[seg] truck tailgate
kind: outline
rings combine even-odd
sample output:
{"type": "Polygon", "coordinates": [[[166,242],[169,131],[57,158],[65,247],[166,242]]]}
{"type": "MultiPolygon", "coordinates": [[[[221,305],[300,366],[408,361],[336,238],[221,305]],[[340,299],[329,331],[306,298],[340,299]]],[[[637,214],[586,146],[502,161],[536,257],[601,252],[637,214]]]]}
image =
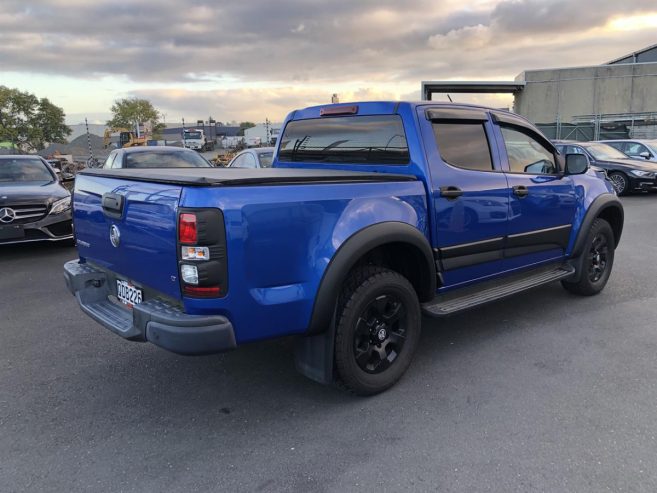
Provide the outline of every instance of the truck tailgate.
{"type": "Polygon", "coordinates": [[[80,174],[76,179],[74,195],[74,225],[80,258],[112,271],[130,282],[150,288],[177,299],[181,297],[178,275],[176,243],[177,208],[182,189],[179,185],[122,180],[98,176],[80,174]]]}

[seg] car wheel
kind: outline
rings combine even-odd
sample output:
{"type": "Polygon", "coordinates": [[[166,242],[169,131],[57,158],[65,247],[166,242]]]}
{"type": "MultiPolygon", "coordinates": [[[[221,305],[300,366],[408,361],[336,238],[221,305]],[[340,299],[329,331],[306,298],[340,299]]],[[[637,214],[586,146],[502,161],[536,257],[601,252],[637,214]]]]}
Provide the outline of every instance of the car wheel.
{"type": "Polygon", "coordinates": [[[613,172],[609,174],[609,178],[612,183],[614,189],[619,196],[626,195],[629,189],[629,183],[628,179],[626,175],[620,172],[613,172]]]}
{"type": "Polygon", "coordinates": [[[368,266],[356,270],[346,283],[341,296],[336,320],[335,359],[339,382],[348,390],[359,395],[371,395],[379,393],[394,385],[408,368],[418,343],[421,330],[421,313],[417,295],[409,281],[397,272],[374,266],[368,266]]]}
{"type": "Polygon", "coordinates": [[[575,282],[562,281],[563,287],[570,292],[581,295],[588,296],[598,294],[605,286],[610,276],[613,265],[615,249],[615,238],[611,227],[608,222],[598,217],[594,222],[587,236],[585,247],[583,254],[585,257],[582,264],[582,272],[579,273],[580,277],[579,281],[575,282]]]}

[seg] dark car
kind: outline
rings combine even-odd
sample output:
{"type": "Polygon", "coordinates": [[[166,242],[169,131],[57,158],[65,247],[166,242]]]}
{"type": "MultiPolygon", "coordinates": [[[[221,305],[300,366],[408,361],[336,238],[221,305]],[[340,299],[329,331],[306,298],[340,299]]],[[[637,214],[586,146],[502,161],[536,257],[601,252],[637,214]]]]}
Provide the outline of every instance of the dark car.
{"type": "Polygon", "coordinates": [[[622,140],[617,140],[599,141],[609,145],[621,151],[632,158],[649,160],[647,161],[657,162],[657,140],[639,139],[624,139],[622,140]]]}
{"type": "MultiPolygon", "coordinates": [[[[0,244],[40,241],[54,241],[71,240],[73,237],[71,211],[71,194],[60,183],[60,179],[50,165],[40,156],[0,156],[0,244]]],[[[70,179],[68,174],[62,180],[70,179]]]]}
{"type": "Polygon", "coordinates": [[[657,189],[657,165],[643,160],[633,159],[620,151],[606,144],[597,142],[561,142],[555,144],[561,154],[585,154],[593,166],[604,169],[612,183],[617,194],[624,195],[634,191],[652,190],[657,189]]]}
{"type": "Polygon", "coordinates": [[[267,168],[271,167],[275,148],[273,147],[263,147],[261,148],[252,148],[244,150],[235,156],[226,167],[239,168],[267,168]]]}
{"type": "Polygon", "coordinates": [[[111,152],[102,167],[106,169],[129,168],[179,168],[202,167],[213,167],[210,163],[195,151],[185,148],[170,146],[140,146],[136,147],[117,149],[111,152]]]}

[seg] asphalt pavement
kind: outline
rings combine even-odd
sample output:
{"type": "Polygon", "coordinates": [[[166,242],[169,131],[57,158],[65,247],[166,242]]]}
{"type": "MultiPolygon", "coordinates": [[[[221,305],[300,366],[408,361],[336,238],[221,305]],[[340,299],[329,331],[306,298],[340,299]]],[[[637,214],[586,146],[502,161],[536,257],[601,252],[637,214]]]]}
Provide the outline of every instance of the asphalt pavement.
{"type": "Polygon", "coordinates": [[[657,194],[623,198],[626,211],[625,230],[609,284],[602,294],[587,299],[568,294],[557,283],[444,321],[425,320],[419,352],[405,377],[387,393],[360,399],[305,379],[294,370],[292,341],[288,339],[253,344],[219,356],[180,357],[148,344],[132,343],[115,336],[84,315],[63,284],[62,263],[77,256],[74,248],[49,244],[0,247],[0,491],[137,491],[447,491],[451,492],[608,491],[657,491],[657,218],[657,194]]]}

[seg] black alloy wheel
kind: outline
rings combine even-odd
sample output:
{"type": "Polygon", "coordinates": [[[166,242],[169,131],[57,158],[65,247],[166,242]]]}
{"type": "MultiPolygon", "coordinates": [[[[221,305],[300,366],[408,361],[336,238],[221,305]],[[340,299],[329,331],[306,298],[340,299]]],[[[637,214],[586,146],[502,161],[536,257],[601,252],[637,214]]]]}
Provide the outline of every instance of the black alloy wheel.
{"type": "Polygon", "coordinates": [[[335,342],[334,353],[338,383],[349,391],[361,395],[371,395],[384,391],[396,383],[409,366],[418,343],[421,329],[421,313],[417,294],[408,280],[397,272],[377,266],[369,265],[355,269],[345,283],[340,298],[336,315],[335,342]]]}
{"type": "Polygon", "coordinates": [[[386,370],[393,364],[403,349],[406,338],[406,330],[404,326],[406,311],[398,296],[391,294],[384,294],[379,296],[363,309],[356,324],[354,342],[354,355],[359,368],[368,373],[377,374],[386,370]]]}
{"type": "Polygon", "coordinates": [[[588,275],[591,282],[597,282],[604,275],[607,265],[607,261],[609,252],[609,248],[606,236],[601,233],[597,233],[593,239],[589,253],[589,258],[588,275]]]}
{"type": "Polygon", "coordinates": [[[615,251],[615,239],[613,231],[609,223],[601,218],[596,218],[593,223],[588,233],[582,255],[576,275],[576,280],[562,280],[562,286],[571,293],[588,296],[597,294],[603,290],[611,274],[615,251]]]}

